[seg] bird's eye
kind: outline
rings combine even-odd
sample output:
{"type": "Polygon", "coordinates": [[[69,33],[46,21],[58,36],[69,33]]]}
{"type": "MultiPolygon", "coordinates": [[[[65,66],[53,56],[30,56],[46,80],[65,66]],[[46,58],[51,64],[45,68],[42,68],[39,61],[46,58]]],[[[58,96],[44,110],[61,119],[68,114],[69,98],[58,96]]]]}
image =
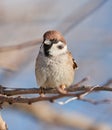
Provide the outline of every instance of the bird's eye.
{"type": "Polygon", "coordinates": [[[58,45],[57,48],[59,49],[63,49],[63,45],[58,45]]]}

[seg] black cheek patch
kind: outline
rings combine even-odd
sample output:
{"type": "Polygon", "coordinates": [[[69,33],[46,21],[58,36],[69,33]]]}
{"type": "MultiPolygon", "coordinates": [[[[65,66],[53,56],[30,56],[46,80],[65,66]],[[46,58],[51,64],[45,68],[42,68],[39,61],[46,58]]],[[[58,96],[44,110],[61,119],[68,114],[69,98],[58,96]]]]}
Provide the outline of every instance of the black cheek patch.
{"type": "Polygon", "coordinates": [[[45,56],[49,56],[49,50],[52,46],[52,44],[48,45],[44,44],[44,50],[45,56]]]}

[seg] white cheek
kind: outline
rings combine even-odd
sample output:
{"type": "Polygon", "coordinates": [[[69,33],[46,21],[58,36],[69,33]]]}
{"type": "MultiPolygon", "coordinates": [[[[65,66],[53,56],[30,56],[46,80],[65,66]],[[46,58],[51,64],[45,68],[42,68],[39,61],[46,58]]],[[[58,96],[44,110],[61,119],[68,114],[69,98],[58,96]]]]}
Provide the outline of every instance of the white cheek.
{"type": "Polygon", "coordinates": [[[59,42],[57,44],[53,44],[49,51],[50,55],[55,56],[62,54],[66,52],[67,52],[67,45],[64,45],[64,48],[60,49],[56,46],[63,45],[65,43],[59,42]]]}

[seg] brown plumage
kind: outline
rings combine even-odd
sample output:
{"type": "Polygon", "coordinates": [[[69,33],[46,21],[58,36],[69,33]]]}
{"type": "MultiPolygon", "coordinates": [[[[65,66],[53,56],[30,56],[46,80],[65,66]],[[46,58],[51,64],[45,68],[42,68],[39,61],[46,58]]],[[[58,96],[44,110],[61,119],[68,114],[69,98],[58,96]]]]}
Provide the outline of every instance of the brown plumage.
{"type": "Polygon", "coordinates": [[[51,31],[47,31],[43,36],[43,40],[49,39],[52,40],[54,40],[52,39],[60,41],[66,44],[66,42],[64,38],[60,32],[53,30],[49,30],[51,31]]]}
{"type": "Polygon", "coordinates": [[[73,57],[72,56],[71,52],[68,51],[70,59],[71,58],[72,58],[73,64],[73,69],[79,68],[78,67],[78,66],[73,57]]]}

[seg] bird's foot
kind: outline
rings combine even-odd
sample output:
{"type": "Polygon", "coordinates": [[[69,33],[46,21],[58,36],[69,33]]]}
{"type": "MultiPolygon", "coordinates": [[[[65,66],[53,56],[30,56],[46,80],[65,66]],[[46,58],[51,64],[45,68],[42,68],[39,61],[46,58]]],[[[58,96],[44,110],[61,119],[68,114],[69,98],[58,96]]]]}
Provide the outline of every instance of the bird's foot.
{"type": "Polygon", "coordinates": [[[61,94],[67,94],[67,91],[65,90],[66,86],[64,85],[59,85],[61,86],[57,87],[57,91],[61,94]]]}
{"type": "Polygon", "coordinates": [[[40,97],[45,97],[45,88],[41,87],[40,88],[40,92],[39,93],[40,97]]]}

